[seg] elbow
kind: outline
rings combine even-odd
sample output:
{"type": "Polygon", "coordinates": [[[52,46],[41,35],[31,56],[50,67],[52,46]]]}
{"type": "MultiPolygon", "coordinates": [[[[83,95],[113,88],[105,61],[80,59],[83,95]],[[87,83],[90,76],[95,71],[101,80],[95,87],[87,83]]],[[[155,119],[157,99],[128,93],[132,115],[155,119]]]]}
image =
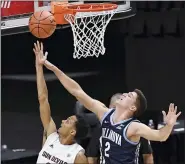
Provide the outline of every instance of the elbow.
{"type": "Polygon", "coordinates": [[[76,89],[72,89],[70,92],[71,94],[77,98],[79,95],[79,91],[76,89]]]}
{"type": "Polygon", "coordinates": [[[75,88],[70,90],[72,91],[70,93],[78,99],[78,98],[82,97],[82,93],[83,95],[81,87],[73,87],[75,88]]]}
{"type": "Polygon", "coordinates": [[[163,139],[160,139],[160,142],[165,142],[167,140],[163,139]]]}
{"type": "Polygon", "coordinates": [[[45,95],[41,95],[43,96],[38,96],[39,103],[40,102],[44,102],[48,100],[48,97],[45,95]]]}
{"type": "Polygon", "coordinates": [[[162,137],[161,139],[160,137],[160,142],[164,142],[168,139],[166,137],[162,137]]]}

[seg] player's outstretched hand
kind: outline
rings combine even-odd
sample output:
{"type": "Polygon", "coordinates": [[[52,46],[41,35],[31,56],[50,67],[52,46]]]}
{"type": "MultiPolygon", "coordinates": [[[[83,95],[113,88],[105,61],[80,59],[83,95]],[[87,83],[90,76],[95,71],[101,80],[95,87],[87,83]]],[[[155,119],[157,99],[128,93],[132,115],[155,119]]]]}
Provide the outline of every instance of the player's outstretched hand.
{"type": "Polygon", "coordinates": [[[180,116],[181,112],[177,113],[177,106],[174,106],[174,104],[172,102],[169,106],[169,110],[167,116],[165,111],[162,111],[163,115],[163,120],[166,124],[170,126],[174,126],[178,117],[180,116]]]}
{"type": "Polygon", "coordinates": [[[45,52],[45,55],[43,52],[43,43],[39,43],[39,41],[36,42],[38,43],[34,43],[34,47],[33,50],[35,54],[36,60],[36,65],[43,65],[45,62],[47,58],[48,52],[45,52]]]}

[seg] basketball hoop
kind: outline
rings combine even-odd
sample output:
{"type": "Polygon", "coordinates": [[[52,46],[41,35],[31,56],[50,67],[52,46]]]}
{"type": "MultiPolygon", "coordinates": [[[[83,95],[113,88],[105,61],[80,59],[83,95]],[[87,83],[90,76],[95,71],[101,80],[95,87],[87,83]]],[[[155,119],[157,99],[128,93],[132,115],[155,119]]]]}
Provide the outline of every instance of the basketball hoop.
{"type": "Polygon", "coordinates": [[[102,55],[104,55],[105,51],[104,42],[104,36],[106,28],[111,19],[114,14],[117,7],[117,5],[115,4],[104,3],[94,4],[76,4],[71,5],[68,3],[53,2],[51,3],[52,7],[52,11],[55,17],[57,24],[70,24],[73,32],[74,44],[74,49],[73,58],[75,58],[79,59],[82,57],[86,58],[87,57],[91,56],[92,57],[94,56],[99,57],[100,53],[102,55]]]}

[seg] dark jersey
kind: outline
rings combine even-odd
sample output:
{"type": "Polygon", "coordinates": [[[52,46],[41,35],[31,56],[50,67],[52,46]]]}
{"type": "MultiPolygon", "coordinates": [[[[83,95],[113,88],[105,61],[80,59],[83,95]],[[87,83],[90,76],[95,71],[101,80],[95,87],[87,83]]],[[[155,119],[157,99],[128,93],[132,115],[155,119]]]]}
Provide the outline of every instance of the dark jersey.
{"type": "Polygon", "coordinates": [[[140,138],[140,146],[141,144],[140,149],[139,160],[139,164],[144,164],[143,158],[143,154],[152,154],[153,152],[150,142],[149,140],[148,142],[148,140],[144,138],[140,138]]]}
{"type": "Polygon", "coordinates": [[[100,148],[99,139],[101,135],[101,126],[100,124],[96,126],[97,127],[92,128],[92,134],[89,142],[87,146],[87,149],[85,151],[86,156],[89,157],[95,157],[99,158],[100,156],[100,148]]]}
{"type": "Polygon", "coordinates": [[[131,118],[127,120],[122,121],[119,123],[114,124],[112,120],[112,116],[113,116],[115,110],[111,109],[110,111],[106,113],[102,120],[102,135],[100,139],[101,153],[101,155],[100,164],[136,164],[138,163],[139,149],[139,144],[131,141],[126,137],[126,133],[127,129],[131,122],[135,121],[139,122],[139,121],[133,118],[131,118]]]}

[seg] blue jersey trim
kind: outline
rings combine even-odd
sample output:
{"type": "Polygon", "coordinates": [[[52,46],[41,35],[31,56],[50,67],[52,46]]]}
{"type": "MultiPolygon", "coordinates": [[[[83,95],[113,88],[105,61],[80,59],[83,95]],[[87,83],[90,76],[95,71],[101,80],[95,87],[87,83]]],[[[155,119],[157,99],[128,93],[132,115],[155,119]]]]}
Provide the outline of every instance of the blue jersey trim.
{"type": "Polygon", "coordinates": [[[104,120],[111,111],[115,109],[109,109],[103,116],[101,120],[100,121],[101,125],[102,124],[104,120]]]}
{"type": "Polygon", "coordinates": [[[134,142],[129,140],[126,135],[127,130],[129,125],[133,122],[140,122],[138,120],[134,120],[132,121],[124,128],[123,132],[123,136],[125,140],[129,143],[133,145],[136,145],[140,142],[134,142]]]}
{"type": "Polygon", "coordinates": [[[132,119],[134,118],[128,118],[130,119],[123,120],[117,123],[114,123],[113,120],[113,116],[115,112],[113,112],[110,117],[110,121],[113,126],[116,125],[124,123],[131,120],[132,119]]]}

